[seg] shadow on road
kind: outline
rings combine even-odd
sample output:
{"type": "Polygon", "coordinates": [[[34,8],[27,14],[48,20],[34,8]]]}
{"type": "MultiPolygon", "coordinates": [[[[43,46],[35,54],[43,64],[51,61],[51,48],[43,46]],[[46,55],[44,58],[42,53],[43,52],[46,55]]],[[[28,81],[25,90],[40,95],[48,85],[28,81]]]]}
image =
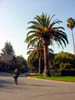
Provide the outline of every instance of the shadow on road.
{"type": "Polygon", "coordinates": [[[11,90],[9,89],[14,90],[23,89],[36,88],[48,88],[57,87],[53,85],[54,86],[50,85],[46,85],[42,83],[43,84],[35,83],[28,83],[28,81],[24,80],[26,81],[20,80],[18,78],[18,85],[15,85],[14,81],[12,77],[9,78],[11,79],[5,78],[2,79],[1,77],[0,82],[0,89],[5,90],[6,89],[11,90]]]}

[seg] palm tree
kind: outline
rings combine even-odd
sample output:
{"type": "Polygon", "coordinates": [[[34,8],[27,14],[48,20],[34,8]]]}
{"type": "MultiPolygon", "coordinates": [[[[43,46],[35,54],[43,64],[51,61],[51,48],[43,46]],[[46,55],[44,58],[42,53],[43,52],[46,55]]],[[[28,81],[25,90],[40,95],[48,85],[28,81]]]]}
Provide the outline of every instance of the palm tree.
{"type": "Polygon", "coordinates": [[[38,41],[36,45],[34,45],[34,47],[29,48],[29,44],[28,46],[28,50],[27,54],[31,54],[29,55],[33,54],[34,56],[37,55],[39,59],[39,72],[41,75],[41,60],[43,56],[43,48],[42,41],[38,41]]]}
{"type": "Polygon", "coordinates": [[[73,29],[75,26],[75,20],[71,17],[72,18],[68,18],[67,22],[67,26],[70,30],[71,28],[72,34],[73,44],[74,52],[74,56],[75,54],[75,49],[74,38],[73,33],[73,29]]]}
{"type": "Polygon", "coordinates": [[[29,31],[27,34],[26,41],[26,42],[31,43],[33,47],[33,44],[37,42],[38,40],[42,40],[43,41],[44,55],[44,70],[45,76],[50,76],[50,74],[48,64],[48,46],[52,44],[53,41],[56,41],[58,45],[62,45],[62,42],[66,47],[66,43],[68,43],[68,41],[66,33],[64,32],[64,28],[63,27],[59,27],[55,25],[58,24],[62,23],[62,21],[57,20],[57,19],[53,21],[52,20],[54,16],[54,15],[51,17],[44,14],[43,14],[39,16],[37,16],[33,19],[35,20],[29,22],[29,24],[32,24],[28,27],[29,31]]]}
{"type": "MultiPolygon", "coordinates": [[[[32,48],[27,48],[29,49],[27,53],[27,54],[31,54],[29,55],[33,54],[35,57],[37,55],[39,59],[39,71],[40,75],[42,71],[41,70],[41,66],[42,68],[41,63],[41,59],[42,61],[44,54],[43,56],[44,52],[43,45],[42,41],[37,42],[37,45],[36,46],[32,48]]],[[[52,49],[48,49],[49,54],[51,52],[52,54],[53,50],[52,49]]]]}

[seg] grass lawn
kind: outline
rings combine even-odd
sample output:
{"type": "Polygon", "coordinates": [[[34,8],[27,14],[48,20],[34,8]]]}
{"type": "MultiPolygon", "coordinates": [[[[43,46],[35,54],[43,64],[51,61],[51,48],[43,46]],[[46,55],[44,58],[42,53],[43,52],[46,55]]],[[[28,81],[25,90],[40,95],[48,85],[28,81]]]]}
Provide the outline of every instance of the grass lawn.
{"type": "Polygon", "coordinates": [[[38,78],[42,79],[51,80],[62,81],[71,82],[75,82],[75,76],[66,76],[54,77],[55,76],[49,77],[44,77],[42,73],[42,75],[38,74],[31,75],[31,73],[29,76],[34,78],[38,78]]]}

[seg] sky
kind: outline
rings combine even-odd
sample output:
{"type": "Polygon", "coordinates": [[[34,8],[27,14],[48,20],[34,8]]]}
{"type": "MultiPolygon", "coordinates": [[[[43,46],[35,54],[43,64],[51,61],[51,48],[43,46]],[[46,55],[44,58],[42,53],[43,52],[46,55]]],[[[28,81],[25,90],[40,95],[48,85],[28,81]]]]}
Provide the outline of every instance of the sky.
{"type": "MultiPolygon", "coordinates": [[[[73,53],[73,44],[71,32],[67,27],[66,24],[67,19],[70,17],[75,18],[75,0],[0,0],[0,53],[3,47],[4,49],[5,42],[11,42],[12,45],[14,49],[16,55],[21,55],[26,58],[27,58],[27,44],[24,42],[26,38],[28,24],[27,23],[32,20],[33,20],[33,18],[37,15],[41,15],[43,13],[47,13],[45,14],[51,15],[55,14],[56,15],[55,18],[56,19],[62,20],[63,22],[62,26],[65,28],[65,31],[67,35],[69,42],[70,43],[66,46],[67,47],[63,49],[58,47],[56,44],[51,47],[54,51],[56,53],[61,52],[61,51],[73,53]]],[[[73,31],[75,34],[75,29],[73,31]]],[[[74,33],[74,37],[75,39],[75,35],[74,33]]]]}

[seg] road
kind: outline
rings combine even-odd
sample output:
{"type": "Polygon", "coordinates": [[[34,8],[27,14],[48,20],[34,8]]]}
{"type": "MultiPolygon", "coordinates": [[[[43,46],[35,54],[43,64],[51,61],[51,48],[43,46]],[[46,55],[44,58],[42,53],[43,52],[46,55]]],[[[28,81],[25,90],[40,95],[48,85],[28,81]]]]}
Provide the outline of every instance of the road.
{"type": "Polygon", "coordinates": [[[0,76],[0,100],[75,100],[75,84],[71,83],[66,83],[54,82],[50,82],[42,80],[37,80],[25,77],[19,77],[18,81],[18,85],[15,85],[14,80],[11,76],[0,76]]]}

